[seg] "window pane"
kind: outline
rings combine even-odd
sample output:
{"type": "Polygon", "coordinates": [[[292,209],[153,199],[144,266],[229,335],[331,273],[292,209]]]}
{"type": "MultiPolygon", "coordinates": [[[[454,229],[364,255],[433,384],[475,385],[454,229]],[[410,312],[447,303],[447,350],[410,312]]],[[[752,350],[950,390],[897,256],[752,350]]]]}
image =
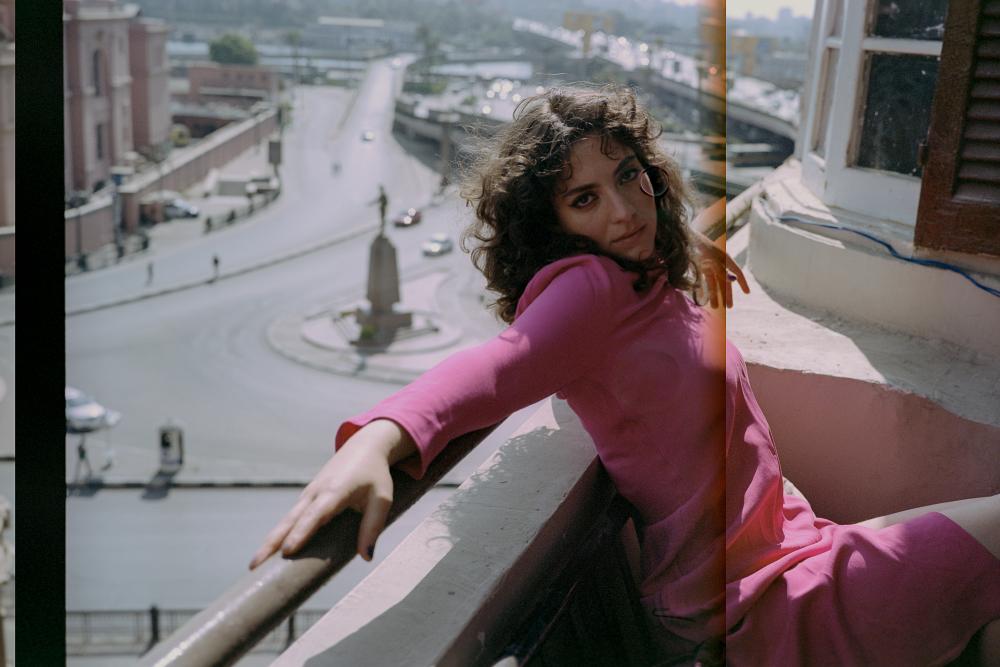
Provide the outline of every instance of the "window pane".
{"type": "Polygon", "coordinates": [[[872,35],[882,37],[927,40],[941,40],[944,32],[944,24],[949,0],[878,0],[875,7],[872,35]]]}
{"type": "Polygon", "coordinates": [[[923,171],[917,164],[918,145],[925,140],[929,124],[930,112],[938,71],[939,58],[933,57],[876,53],[869,56],[868,88],[857,162],[860,166],[919,176],[923,171]]]}
{"type": "Polygon", "coordinates": [[[818,114],[816,119],[813,148],[818,155],[825,158],[825,145],[830,108],[832,104],[834,88],[836,78],[839,49],[827,49],[826,54],[826,62],[824,68],[821,97],[817,101],[818,114]]]}

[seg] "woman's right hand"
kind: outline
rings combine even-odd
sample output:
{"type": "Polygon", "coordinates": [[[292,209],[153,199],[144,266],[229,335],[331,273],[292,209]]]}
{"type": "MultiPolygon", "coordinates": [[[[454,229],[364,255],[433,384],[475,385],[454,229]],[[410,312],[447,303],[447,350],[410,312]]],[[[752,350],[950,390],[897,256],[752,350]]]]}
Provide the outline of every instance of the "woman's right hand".
{"type": "Polygon", "coordinates": [[[357,551],[366,561],[372,559],[377,538],[383,530],[393,497],[393,485],[389,470],[390,464],[416,450],[411,438],[396,423],[386,420],[375,420],[358,431],[335,453],[303,491],[298,502],[269,533],[248,566],[253,569],[280,549],[284,557],[295,554],[308,542],[321,526],[348,508],[358,511],[362,516],[357,541],[357,551]]]}

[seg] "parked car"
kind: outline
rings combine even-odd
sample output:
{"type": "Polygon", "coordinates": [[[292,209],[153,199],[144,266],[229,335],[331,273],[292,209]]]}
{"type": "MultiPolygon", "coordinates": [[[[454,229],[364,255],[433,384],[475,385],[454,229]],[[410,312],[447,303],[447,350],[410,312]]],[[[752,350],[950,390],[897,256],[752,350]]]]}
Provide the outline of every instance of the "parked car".
{"type": "Polygon", "coordinates": [[[108,425],[108,410],[94,399],[74,387],[66,386],[65,391],[66,415],[66,430],[70,433],[84,433],[93,431],[103,428],[108,425]]]}
{"type": "Polygon", "coordinates": [[[253,176],[247,184],[248,191],[252,190],[256,194],[268,194],[280,190],[280,183],[277,177],[271,175],[264,174],[253,176]]]}
{"type": "Polygon", "coordinates": [[[418,223],[422,220],[422,215],[420,210],[414,208],[410,208],[403,211],[396,216],[393,221],[395,226],[400,227],[407,227],[418,223]]]}
{"type": "Polygon", "coordinates": [[[451,251],[453,247],[453,243],[447,235],[443,233],[435,233],[426,241],[421,246],[423,254],[427,256],[437,256],[445,254],[451,251]]]}
{"type": "Polygon", "coordinates": [[[164,217],[168,220],[178,218],[196,218],[200,215],[200,211],[196,206],[185,200],[180,198],[175,198],[164,203],[164,217]]]}
{"type": "Polygon", "coordinates": [[[372,142],[375,138],[375,134],[372,130],[367,130],[362,133],[362,140],[366,142],[372,142]]]}

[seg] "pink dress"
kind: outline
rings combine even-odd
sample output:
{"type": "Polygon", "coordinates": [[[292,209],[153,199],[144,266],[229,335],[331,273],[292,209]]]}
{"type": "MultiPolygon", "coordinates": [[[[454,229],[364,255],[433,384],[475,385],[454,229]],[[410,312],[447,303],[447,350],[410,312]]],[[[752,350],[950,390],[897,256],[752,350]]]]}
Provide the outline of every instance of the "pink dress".
{"type": "Polygon", "coordinates": [[[660,277],[649,290],[637,294],[631,286],[635,277],[607,258],[581,254],[546,265],[529,283],[519,303],[515,323],[491,341],[455,354],[374,408],[343,423],[335,439],[338,447],[359,428],[375,418],[393,419],[415,439],[420,455],[400,464],[417,479],[451,438],[497,422],[516,410],[554,393],[566,399],[594,440],[599,457],[619,491],[641,515],[641,594],[644,607],[659,620],[666,644],[686,652],[706,639],[725,636],[729,665],[939,665],[957,656],[974,632],[1000,614],[1000,561],[952,521],[937,513],[879,531],[818,520],[804,500],[783,495],[781,471],[768,426],[751,390],[743,359],[706,312],[660,277]]]}

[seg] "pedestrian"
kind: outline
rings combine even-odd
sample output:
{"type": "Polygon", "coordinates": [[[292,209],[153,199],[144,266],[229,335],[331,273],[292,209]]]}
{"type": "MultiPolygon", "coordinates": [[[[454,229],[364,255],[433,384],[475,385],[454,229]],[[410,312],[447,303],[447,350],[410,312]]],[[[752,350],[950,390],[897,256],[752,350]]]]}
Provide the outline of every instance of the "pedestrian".
{"type": "Polygon", "coordinates": [[[217,254],[213,254],[212,258],[213,274],[213,281],[218,279],[219,275],[220,259],[217,254]]]}
{"type": "Polygon", "coordinates": [[[85,440],[86,436],[83,434],[80,439],[77,446],[77,451],[78,455],[77,464],[74,476],[74,481],[79,481],[81,468],[86,466],[86,479],[89,480],[93,475],[92,467],[89,461],[85,440]]]}
{"type": "Polygon", "coordinates": [[[579,416],[618,492],[635,508],[641,553],[640,600],[663,661],[683,660],[732,665],[940,665],[954,659],[975,633],[985,627],[979,647],[985,657],[1000,655],[1000,496],[960,501],[844,526],[816,517],[804,498],[784,494],[778,452],[738,349],[726,339],[721,306],[732,306],[731,272],[747,293],[746,279],[733,260],[688,228],[682,170],[658,145],[659,128],[628,88],[552,88],[517,105],[513,122],[496,134],[492,149],[476,163],[462,192],[476,213],[466,237],[478,243],[471,256],[497,297],[496,312],[510,327],[494,339],[455,354],[373,408],[342,423],[335,436],[336,451],[252,558],[252,568],[280,549],[285,557],[299,552],[320,526],[348,506],[362,512],[356,548],[369,561],[393,500],[391,465],[419,479],[448,441],[494,423],[556,391],[579,416]]]}
{"type": "Polygon", "coordinates": [[[150,260],[147,264],[146,279],[146,284],[147,286],[151,285],[153,281],[154,271],[153,262],[150,260]]]}

